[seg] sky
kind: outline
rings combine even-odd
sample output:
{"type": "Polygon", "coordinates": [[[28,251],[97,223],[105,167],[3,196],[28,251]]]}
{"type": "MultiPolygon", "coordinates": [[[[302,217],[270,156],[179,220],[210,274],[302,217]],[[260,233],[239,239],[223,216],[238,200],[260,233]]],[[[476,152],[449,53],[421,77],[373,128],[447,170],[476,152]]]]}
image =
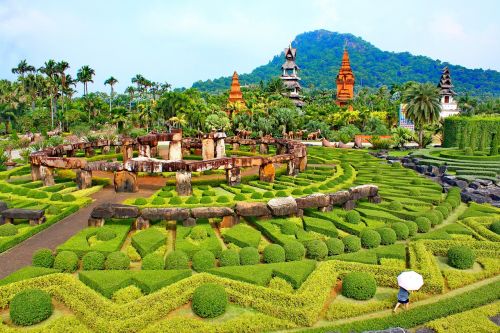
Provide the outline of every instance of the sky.
{"type": "Polygon", "coordinates": [[[131,84],[130,79],[138,73],[150,80],[170,83],[174,87],[190,87],[194,81],[230,76],[234,70],[246,74],[256,67],[267,63],[300,33],[321,29],[356,35],[385,51],[408,51],[413,54],[426,56],[466,67],[500,70],[500,0],[453,1],[435,0],[286,0],[225,0],[171,0],[167,1],[143,0],[0,0],[0,78],[15,79],[11,71],[23,58],[38,68],[49,59],[68,61],[71,67],[69,73],[75,76],[77,69],[86,64],[95,69],[96,75],[88,91],[107,90],[102,83],[111,75],[119,80],[115,89],[120,93],[131,84]]]}

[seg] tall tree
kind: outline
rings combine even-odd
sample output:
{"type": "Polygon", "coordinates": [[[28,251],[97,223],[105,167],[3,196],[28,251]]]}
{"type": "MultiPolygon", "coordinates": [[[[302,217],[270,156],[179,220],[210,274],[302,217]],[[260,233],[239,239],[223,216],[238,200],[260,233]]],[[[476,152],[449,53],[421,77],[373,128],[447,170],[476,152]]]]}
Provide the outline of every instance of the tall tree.
{"type": "Polygon", "coordinates": [[[440,101],[440,90],[434,85],[430,83],[419,84],[421,83],[416,83],[409,86],[405,91],[403,99],[407,106],[406,105],[407,118],[412,120],[419,132],[418,136],[419,140],[419,145],[422,149],[423,143],[423,135],[424,125],[431,124],[438,122],[439,120],[441,108],[440,101]]]}
{"type": "Polygon", "coordinates": [[[17,74],[24,78],[24,76],[25,73],[32,73],[36,71],[35,67],[28,64],[26,60],[25,58],[24,60],[20,61],[16,68],[12,68],[12,72],[13,74],[17,74]]]}
{"type": "Polygon", "coordinates": [[[56,105],[55,100],[58,92],[57,73],[57,63],[51,59],[44,63],[44,65],[38,70],[42,73],[46,75],[48,80],[47,79],[45,83],[45,87],[49,93],[50,97],[51,111],[51,123],[52,129],[54,126],[54,116],[56,112],[56,105]]]}
{"type": "Polygon", "coordinates": [[[132,108],[132,102],[134,98],[135,90],[135,88],[131,86],[128,86],[125,90],[125,91],[129,96],[129,112],[131,112],[132,108]]]}
{"type": "Polygon", "coordinates": [[[84,86],[84,95],[88,95],[88,83],[91,82],[93,83],[93,77],[95,74],[95,70],[86,65],[80,68],[77,73],[77,80],[83,84],[84,86]]]}
{"type": "Polygon", "coordinates": [[[118,84],[118,80],[112,76],[111,75],[104,83],[104,85],[109,85],[110,87],[110,99],[109,101],[110,113],[112,109],[112,102],[114,91],[114,86],[117,82],[118,84]]]}
{"type": "MultiPolygon", "coordinates": [[[[66,81],[67,77],[65,72],[70,68],[69,63],[65,61],[64,60],[59,62],[56,65],[56,71],[59,76],[60,80],[60,89],[62,105],[62,113],[64,114],[65,105],[65,101],[64,99],[65,95],[65,91],[67,87],[68,82],[66,81]]],[[[62,123],[60,120],[59,124],[60,128],[62,127],[62,123]]],[[[64,117],[60,117],[61,119],[64,117]]]]}

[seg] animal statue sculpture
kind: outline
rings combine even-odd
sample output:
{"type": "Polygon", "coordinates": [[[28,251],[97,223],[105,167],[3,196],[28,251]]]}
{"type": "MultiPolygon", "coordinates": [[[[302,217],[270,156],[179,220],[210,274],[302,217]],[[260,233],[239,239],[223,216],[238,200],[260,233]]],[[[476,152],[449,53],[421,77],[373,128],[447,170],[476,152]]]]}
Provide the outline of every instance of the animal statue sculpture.
{"type": "Polygon", "coordinates": [[[317,130],[319,131],[309,133],[307,136],[307,140],[317,140],[318,138],[321,134],[321,130],[317,130]]]}

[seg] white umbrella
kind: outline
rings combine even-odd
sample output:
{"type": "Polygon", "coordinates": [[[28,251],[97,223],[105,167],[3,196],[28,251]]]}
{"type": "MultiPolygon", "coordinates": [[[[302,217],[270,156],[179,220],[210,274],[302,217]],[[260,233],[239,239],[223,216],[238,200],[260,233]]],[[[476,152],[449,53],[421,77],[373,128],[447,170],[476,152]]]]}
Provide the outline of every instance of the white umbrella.
{"type": "Polygon", "coordinates": [[[413,271],[407,271],[403,272],[397,277],[398,285],[403,288],[409,291],[412,291],[420,289],[424,283],[423,278],[421,275],[413,271]]]}

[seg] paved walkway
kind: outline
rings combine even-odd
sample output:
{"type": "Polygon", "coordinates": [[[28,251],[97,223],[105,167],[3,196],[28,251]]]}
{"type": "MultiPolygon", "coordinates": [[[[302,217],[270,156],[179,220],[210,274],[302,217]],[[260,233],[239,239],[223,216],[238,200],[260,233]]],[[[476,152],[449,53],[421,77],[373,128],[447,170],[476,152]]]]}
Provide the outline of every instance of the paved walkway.
{"type": "Polygon", "coordinates": [[[113,187],[109,186],[91,196],[95,200],[89,205],[82,208],[75,213],[65,218],[14,247],[0,254],[0,279],[23,267],[31,264],[31,259],[34,252],[40,248],[47,248],[54,249],[79,231],[87,227],[87,222],[93,208],[103,203],[120,203],[127,198],[136,197],[148,197],[158,188],[139,188],[139,192],[133,193],[115,193],[113,187]]]}

